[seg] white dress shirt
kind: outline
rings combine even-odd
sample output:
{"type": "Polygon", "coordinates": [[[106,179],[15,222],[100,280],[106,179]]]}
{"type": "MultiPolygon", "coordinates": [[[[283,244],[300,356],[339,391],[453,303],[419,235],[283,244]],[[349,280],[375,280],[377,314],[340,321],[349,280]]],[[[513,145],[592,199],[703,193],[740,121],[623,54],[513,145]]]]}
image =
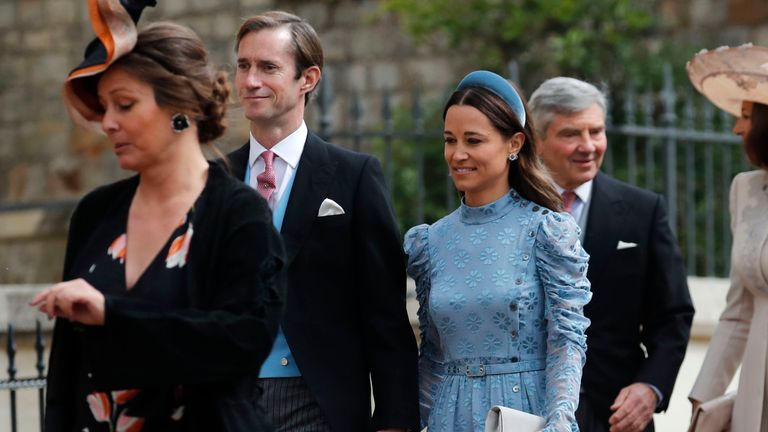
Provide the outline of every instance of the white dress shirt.
{"type": "MultiPolygon", "coordinates": [[[[576,200],[574,202],[570,213],[581,229],[580,240],[583,242],[586,230],[587,220],[593,185],[593,180],[590,180],[576,187],[573,191],[576,196],[576,200]]],[[[555,187],[558,193],[561,195],[567,190],[555,183],[555,187]]]]}
{"type": "MultiPolygon", "coordinates": [[[[295,172],[301,156],[307,138],[308,132],[306,124],[302,121],[298,129],[290,134],[270,149],[276,156],[273,160],[273,168],[275,172],[275,179],[276,188],[268,201],[269,206],[273,211],[275,206],[280,200],[286,188],[295,172]]],[[[262,152],[267,150],[250,133],[250,143],[249,164],[251,171],[249,183],[252,188],[257,189],[258,182],[257,178],[265,169],[264,159],[260,157],[262,152]]]]}

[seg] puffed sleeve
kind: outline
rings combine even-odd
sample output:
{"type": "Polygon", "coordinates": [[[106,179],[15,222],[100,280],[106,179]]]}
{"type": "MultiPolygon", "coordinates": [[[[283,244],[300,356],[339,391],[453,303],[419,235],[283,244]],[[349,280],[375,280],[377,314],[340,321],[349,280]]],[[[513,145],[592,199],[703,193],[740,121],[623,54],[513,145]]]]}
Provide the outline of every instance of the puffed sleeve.
{"type": "Polygon", "coordinates": [[[591,299],[590,284],[586,277],[589,256],[582,247],[579,241],[579,228],[571,217],[565,214],[550,213],[542,220],[537,234],[535,251],[537,272],[543,285],[546,299],[545,314],[547,321],[546,413],[547,424],[543,431],[566,431],[577,430],[575,411],[578,405],[582,368],[585,362],[586,342],[585,332],[590,322],[583,314],[583,308],[591,299]]]}
{"type": "Polygon", "coordinates": [[[419,304],[418,312],[420,335],[419,374],[419,399],[422,427],[426,425],[438,385],[443,378],[440,374],[442,358],[442,354],[436,329],[432,324],[429,314],[429,294],[431,283],[431,273],[428,242],[429,226],[425,224],[413,227],[405,234],[404,249],[408,256],[407,265],[407,274],[416,281],[416,293],[419,304]]]}

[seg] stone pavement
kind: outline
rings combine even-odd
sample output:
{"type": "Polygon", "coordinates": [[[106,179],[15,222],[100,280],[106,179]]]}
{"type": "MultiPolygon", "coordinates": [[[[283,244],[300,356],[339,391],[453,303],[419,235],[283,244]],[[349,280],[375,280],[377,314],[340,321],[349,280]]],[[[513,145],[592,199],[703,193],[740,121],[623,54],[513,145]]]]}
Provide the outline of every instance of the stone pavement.
{"type": "MultiPolygon", "coordinates": [[[[690,418],[691,406],[687,396],[692,387],[705,356],[708,343],[720,314],[724,308],[728,284],[728,279],[688,277],[689,286],[696,310],[692,332],[692,337],[677,379],[668,411],[662,414],[655,414],[656,431],[661,432],[686,432],[690,418]]],[[[738,381],[738,371],[729,388],[736,389],[738,381]]]]}

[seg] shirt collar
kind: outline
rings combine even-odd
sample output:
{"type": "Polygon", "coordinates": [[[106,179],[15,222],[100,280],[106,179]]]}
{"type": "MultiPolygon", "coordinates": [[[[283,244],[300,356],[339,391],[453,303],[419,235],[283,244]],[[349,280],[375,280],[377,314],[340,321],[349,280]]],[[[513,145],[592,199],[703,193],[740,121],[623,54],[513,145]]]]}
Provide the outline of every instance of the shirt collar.
{"type": "MultiPolygon", "coordinates": [[[[591,197],[592,190],[593,184],[593,179],[592,179],[576,187],[573,191],[582,203],[587,203],[591,197]]],[[[558,193],[562,195],[562,193],[566,190],[556,183],[555,182],[555,187],[558,193]]]]}
{"type": "MultiPolygon", "coordinates": [[[[275,145],[271,149],[278,157],[284,161],[294,170],[299,162],[308,134],[308,128],[303,120],[298,129],[291,133],[275,145]]],[[[261,153],[267,150],[256,140],[252,134],[249,134],[250,140],[249,165],[252,167],[254,166],[261,153]]]]}

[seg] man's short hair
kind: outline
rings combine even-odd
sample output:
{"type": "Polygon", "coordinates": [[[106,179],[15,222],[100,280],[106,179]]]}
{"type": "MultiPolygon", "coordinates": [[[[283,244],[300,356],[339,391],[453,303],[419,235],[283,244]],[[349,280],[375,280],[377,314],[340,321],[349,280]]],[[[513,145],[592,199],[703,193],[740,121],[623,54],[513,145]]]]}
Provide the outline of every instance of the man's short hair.
{"type": "Polygon", "coordinates": [[[576,79],[568,77],[557,77],[545,80],[533,93],[529,102],[529,107],[536,126],[536,132],[540,139],[544,138],[548,128],[554,118],[555,114],[571,115],[583,111],[596,104],[606,113],[607,103],[605,95],[592,84],[576,79]]]}
{"type": "MultiPolygon", "coordinates": [[[[299,79],[304,71],[310,67],[317,66],[322,72],[324,57],[321,42],[314,28],[305,20],[288,12],[280,11],[270,11],[247,19],[241,26],[236,37],[235,52],[239,49],[240,42],[247,34],[267,29],[272,29],[284,27],[290,31],[296,71],[295,79],[299,79]]],[[[305,105],[309,100],[311,95],[317,87],[305,95],[305,105]]]]}

